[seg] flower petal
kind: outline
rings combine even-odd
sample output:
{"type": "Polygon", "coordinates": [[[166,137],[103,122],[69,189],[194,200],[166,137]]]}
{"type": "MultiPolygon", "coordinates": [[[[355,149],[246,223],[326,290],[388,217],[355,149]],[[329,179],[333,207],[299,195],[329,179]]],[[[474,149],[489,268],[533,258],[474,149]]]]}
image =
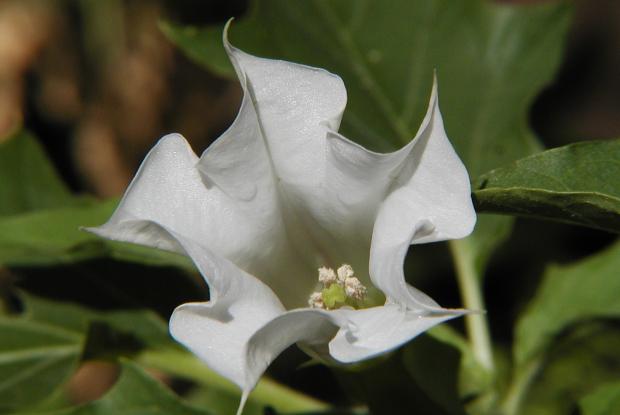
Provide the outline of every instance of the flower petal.
{"type": "MultiPolygon", "coordinates": [[[[313,209],[314,215],[327,235],[333,235],[334,241],[331,245],[343,262],[351,263],[358,272],[368,270],[370,246],[374,223],[379,208],[392,187],[414,147],[415,140],[395,152],[382,154],[370,151],[334,131],[330,131],[327,136],[326,173],[323,189],[324,196],[320,200],[323,204],[313,209]],[[359,258],[359,253],[364,253],[364,256],[359,258]]],[[[427,117],[422,125],[421,130],[428,124],[430,117],[427,117]]],[[[369,282],[368,275],[361,275],[365,282],[369,282]]]]}
{"type": "Polygon", "coordinates": [[[342,363],[352,363],[373,357],[394,349],[434,326],[448,320],[465,314],[467,310],[454,310],[440,309],[430,313],[425,310],[421,313],[406,308],[394,303],[389,302],[384,306],[358,310],[342,309],[328,311],[317,309],[300,309],[287,312],[273,319],[255,333],[248,342],[247,353],[248,375],[257,377],[249,378],[245,384],[253,386],[258,377],[281,352],[294,343],[300,343],[305,350],[310,350],[320,356],[326,355],[342,363]],[[328,349],[323,351],[327,343],[328,349]]]}
{"type": "MultiPolygon", "coordinates": [[[[301,290],[292,289],[286,276],[303,275],[303,258],[292,254],[277,202],[272,198],[273,192],[263,191],[252,200],[244,201],[230,196],[218,186],[209,185],[196,167],[198,159],[185,139],[176,133],[162,138],[148,154],[113,215],[103,226],[86,229],[105,238],[145,245],[176,252],[184,253],[169,233],[161,231],[162,227],[197,242],[264,281],[274,290],[280,294],[287,306],[300,306],[306,304],[308,294],[316,284],[314,273],[298,281],[301,290]]],[[[252,164],[248,164],[252,177],[238,182],[259,182],[264,179],[251,169],[252,164]]],[[[256,159],[260,159],[260,153],[254,152],[256,159]]]]}
{"type": "Polygon", "coordinates": [[[304,343],[310,347],[319,347],[328,343],[336,333],[339,326],[348,327],[348,322],[342,315],[335,312],[316,309],[298,309],[289,311],[273,319],[253,334],[247,345],[247,354],[248,374],[253,377],[247,378],[247,385],[251,385],[251,389],[260,376],[274,359],[284,350],[291,345],[299,342],[304,343]]]}
{"type": "Polygon", "coordinates": [[[176,241],[157,227],[140,227],[135,221],[152,221],[209,247],[219,254],[235,261],[245,262],[243,247],[261,238],[256,218],[243,215],[236,209],[235,203],[215,187],[208,189],[203,182],[195,166],[198,159],[185,139],[180,134],[171,134],[162,138],[148,154],[114,213],[107,223],[99,227],[86,229],[103,237],[180,252],[176,241]],[[129,221],[135,222],[133,226],[126,226],[129,221]]]}
{"type": "Polygon", "coordinates": [[[326,134],[328,128],[337,128],[346,102],[346,92],[340,78],[323,70],[286,62],[254,57],[231,46],[224,35],[224,43],[230,58],[237,71],[244,95],[239,114],[231,127],[201,155],[198,166],[206,181],[215,185],[237,202],[237,208],[261,219],[263,235],[262,240],[272,245],[263,257],[271,259],[271,263],[253,263],[247,270],[267,283],[279,294],[286,287],[276,287],[271,281],[285,281],[295,274],[298,288],[306,293],[303,302],[290,302],[297,307],[302,306],[316,283],[316,267],[327,264],[330,241],[325,238],[323,228],[317,226],[309,203],[325,201],[319,183],[323,180],[326,134]],[[279,269],[269,268],[277,262],[279,269]]]}
{"type": "Polygon", "coordinates": [[[414,140],[413,147],[394,182],[393,187],[379,209],[373,231],[370,255],[370,275],[374,285],[381,289],[389,299],[417,310],[435,307],[423,301],[429,297],[422,295],[413,295],[411,290],[406,288],[403,270],[403,263],[409,244],[431,242],[466,237],[473,229],[476,219],[471,199],[469,178],[466,170],[447,138],[438,106],[436,82],[433,89],[427,116],[429,121],[414,140]]]}
{"type": "Polygon", "coordinates": [[[322,182],[324,161],[325,136],[328,129],[337,130],[346,104],[346,91],[341,78],[325,70],[283,61],[255,57],[233,47],[225,37],[224,42],[230,58],[243,85],[247,86],[246,94],[250,95],[257,112],[262,132],[273,163],[274,175],[283,182],[304,185],[315,185],[322,182]]]}
{"type": "Polygon", "coordinates": [[[358,310],[338,310],[338,312],[344,314],[349,321],[351,329],[341,329],[329,344],[330,355],[335,359],[343,363],[352,363],[378,355],[394,349],[434,326],[445,321],[462,315],[464,311],[440,313],[425,315],[412,311],[395,303],[389,303],[384,306],[358,310]]]}
{"type": "Polygon", "coordinates": [[[219,256],[191,240],[162,228],[166,232],[176,239],[184,251],[194,262],[211,289],[211,302],[187,303],[176,308],[170,319],[170,333],[176,340],[183,344],[214,370],[235,383],[244,390],[254,387],[255,382],[248,386],[248,379],[258,379],[262,371],[258,374],[248,373],[248,365],[246,359],[246,345],[252,335],[261,327],[285,311],[283,306],[273,292],[259,280],[248,274],[226,259],[219,256]]]}

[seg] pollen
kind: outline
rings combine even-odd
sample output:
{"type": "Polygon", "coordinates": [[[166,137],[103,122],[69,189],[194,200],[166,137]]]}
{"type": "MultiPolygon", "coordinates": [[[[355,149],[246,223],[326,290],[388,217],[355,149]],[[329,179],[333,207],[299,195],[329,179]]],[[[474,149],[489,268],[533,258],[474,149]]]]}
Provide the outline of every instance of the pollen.
{"type": "Polygon", "coordinates": [[[350,265],[346,264],[344,264],[339,267],[337,271],[338,281],[344,283],[347,278],[349,278],[354,277],[354,273],[353,269],[350,265]]]}
{"type": "Polygon", "coordinates": [[[325,309],[325,305],[323,301],[322,294],[321,292],[313,292],[310,296],[308,300],[308,305],[312,308],[318,308],[325,309]]]}
{"type": "Polygon", "coordinates": [[[325,267],[322,267],[318,269],[318,279],[321,284],[325,287],[328,287],[337,281],[337,276],[333,269],[325,267]]]}
{"type": "Polygon", "coordinates": [[[354,308],[359,308],[365,299],[367,289],[355,275],[353,268],[347,264],[343,264],[335,272],[332,268],[324,267],[318,268],[318,280],[321,286],[320,291],[313,292],[308,299],[308,303],[311,308],[317,308],[329,310],[336,309],[347,306],[354,308]]]}
{"type": "Polygon", "coordinates": [[[344,282],[345,292],[348,297],[353,298],[357,300],[363,300],[367,290],[365,286],[355,277],[347,277],[344,282]]]}

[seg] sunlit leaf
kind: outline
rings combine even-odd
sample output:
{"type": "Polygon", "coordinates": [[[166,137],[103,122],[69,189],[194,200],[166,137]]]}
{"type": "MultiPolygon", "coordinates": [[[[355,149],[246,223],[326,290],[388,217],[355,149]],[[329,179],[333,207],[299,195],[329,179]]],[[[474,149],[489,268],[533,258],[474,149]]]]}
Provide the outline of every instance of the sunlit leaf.
{"type": "Polygon", "coordinates": [[[129,244],[106,241],[79,228],[100,225],[108,219],[116,206],[116,199],[105,202],[92,202],[81,205],[42,210],[0,218],[0,263],[9,266],[37,266],[65,264],[88,259],[106,257],[137,262],[150,265],[172,265],[191,270],[193,267],[188,259],[179,255],[129,244]]]}
{"type": "Polygon", "coordinates": [[[588,226],[620,233],[620,140],[589,142],[574,144],[546,151],[520,160],[482,175],[478,180],[477,188],[474,193],[478,211],[503,213],[547,219],[588,226]]]}
{"type": "Polygon", "coordinates": [[[36,139],[25,131],[13,134],[0,144],[0,264],[11,266],[38,266],[68,263],[95,258],[108,257],[151,265],[171,265],[189,269],[194,268],[186,258],[157,250],[107,241],[80,230],[80,227],[100,225],[108,219],[116,206],[117,200],[101,202],[86,197],[73,195],[65,185],[36,139]]]}

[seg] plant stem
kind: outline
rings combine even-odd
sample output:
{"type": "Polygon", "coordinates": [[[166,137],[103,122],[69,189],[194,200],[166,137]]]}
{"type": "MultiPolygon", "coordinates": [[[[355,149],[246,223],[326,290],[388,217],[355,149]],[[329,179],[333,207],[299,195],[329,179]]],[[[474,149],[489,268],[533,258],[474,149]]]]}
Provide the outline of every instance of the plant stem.
{"type": "MultiPolygon", "coordinates": [[[[207,367],[194,356],[182,350],[147,350],[140,354],[137,360],[146,367],[157,369],[170,374],[194,381],[229,394],[241,395],[239,388],[207,367]]],[[[263,377],[259,382],[255,389],[252,393],[250,399],[261,404],[273,406],[279,411],[286,412],[309,412],[322,410],[329,408],[327,404],[263,377]]]]}
{"type": "Polygon", "coordinates": [[[459,286],[464,307],[475,312],[465,316],[465,320],[467,333],[475,357],[481,366],[490,372],[494,372],[494,362],[488,322],[484,311],[485,307],[481,289],[480,278],[474,264],[474,260],[468,240],[452,240],[449,244],[456,270],[458,284],[459,286]]]}
{"type": "Polygon", "coordinates": [[[541,363],[541,359],[535,359],[530,362],[517,371],[507,392],[501,406],[501,413],[504,415],[515,415],[519,413],[523,399],[531,384],[534,378],[540,369],[541,363]]]}

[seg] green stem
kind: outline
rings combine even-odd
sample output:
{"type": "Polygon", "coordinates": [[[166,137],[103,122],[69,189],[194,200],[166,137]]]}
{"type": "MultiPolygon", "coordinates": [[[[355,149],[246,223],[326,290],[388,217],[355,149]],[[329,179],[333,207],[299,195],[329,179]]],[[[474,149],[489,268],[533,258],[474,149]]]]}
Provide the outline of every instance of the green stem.
{"type": "Polygon", "coordinates": [[[525,396],[534,378],[540,369],[541,363],[541,359],[537,359],[530,362],[517,371],[501,405],[501,413],[504,415],[515,415],[519,413],[525,396]]]}
{"type": "MultiPolygon", "coordinates": [[[[226,379],[214,372],[192,355],[182,350],[147,350],[140,354],[137,360],[143,365],[214,388],[226,393],[233,394],[241,396],[239,388],[226,379]]],[[[281,412],[308,412],[322,410],[329,408],[327,404],[268,379],[262,378],[250,396],[250,400],[266,405],[272,406],[281,412]]]]}
{"type": "Polygon", "coordinates": [[[461,293],[463,303],[465,308],[475,312],[465,316],[466,328],[469,340],[473,350],[474,355],[479,364],[490,372],[494,372],[494,362],[489,328],[487,319],[484,313],[485,306],[481,290],[480,277],[475,268],[473,255],[471,249],[467,240],[456,240],[448,242],[449,244],[456,270],[457,278],[461,293]]]}

